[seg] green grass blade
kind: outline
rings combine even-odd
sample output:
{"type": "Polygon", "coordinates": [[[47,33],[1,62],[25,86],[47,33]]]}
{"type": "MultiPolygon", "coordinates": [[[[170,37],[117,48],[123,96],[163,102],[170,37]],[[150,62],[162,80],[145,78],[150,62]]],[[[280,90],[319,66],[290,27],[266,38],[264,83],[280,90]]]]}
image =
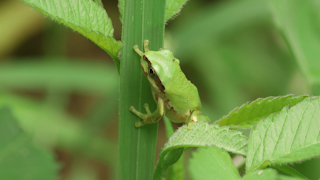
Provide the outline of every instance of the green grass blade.
{"type": "Polygon", "coordinates": [[[105,10],[95,2],[91,0],[49,0],[51,1],[43,0],[21,0],[24,2],[38,10],[45,15],[48,16],[54,20],[67,26],[83,35],[92,41],[109,54],[113,59],[118,69],[119,69],[119,61],[117,56],[119,51],[121,47],[121,42],[117,41],[113,38],[113,31],[112,23],[105,10]]]}
{"type": "Polygon", "coordinates": [[[145,77],[141,69],[139,55],[134,52],[133,45],[138,44],[141,50],[144,38],[150,40],[149,48],[152,50],[157,50],[163,46],[165,9],[165,1],[131,0],[126,0],[124,3],[123,29],[122,33],[123,47],[121,54],[120,88],[119,105],[119,142],[120,164],[120,180],[150,180],[154,171],[155,151],[157,136],[158,123],[148,125],[138,128],[134,127],[134,123],[141,120],[129,111],[129,107],[133,106],[140,111],[144,111],[143,104],[148,102],[151,110],[155,110],[155,103],[152,97],[150,86],[145,77]]]}
{"type": "Polygon", "coordinates": [[[187,125],[185,125],[180,128],[175,133],[161,151],[155,173],[153,178],[156,180],[160,179],[164,177],[168,166],[175,162],[174,160],[177,160],[177,151],[185,147],[199,147],[212,146],[214,145],[218,147],[237,154],[245,155],[247,151],[247,144],[248,138],[244,136],[238,131],[233,131],[226,127],[222,127],[215,125],[209,125],[205,123],[194,123],[191,130],[187,128],[187,125]]]}
{"type": "Polygon", "coordinates": [[[234,165],[230,156],[226,151],[215,146],[211,147],[203,148],[198,148],[198,151],[192,153],[192,157],[189,161],[190,167],[190,172],[194,180],[215,179],[221,179],[236,180],[240,178],[239,172],[238,171],[234,165]]]}
{"type": "Polygon", "coordinates": [[[260,120],[265,118],[271,114],[277,112],[281,112],[282,108],[288,105],[291,107],[304,100],[308,96],[298,96],[294,97],[293,95],[288,95],[286,96],[260,98],[252,102],[245,103],[245,104],[240,107],[235,109],[229,113],[229,114],[218,121],[217,124],[223,126],[228,126],[234,128],[251,128],[257,124],[260,120]]]}
{"type": "MultiPolygon", "coordinates": [[[[183,6],[187,1],[188,0],[166,0],[166,4],[165,19],[166,21],[176,16],[181,10],[183,6]]],[[[124,6],[124,1],[126,0],[119,0],[119,7],[120,15],[120,19],[123,23],[124,6]]]]}
{"type": "Polygon", "coordinates": [[[271,3],[272,7],[272,11],[275,21],[286,41],[299,66],[302,71],[307,77],[309,82],[320,84],[320,63],[319,59],[320,53],[319,51],[320,47],[319,32],[320,34],[319,27],[320,18],[319,7],[320,7],[318,2],[313,0],[298,1],[284,0],[272,0],[271,3]]]}
{"type": "Polygon", "coordinates": [[[290,108],[287,106],[283,108],[281,112],[271,115],[257,125],[257,127],[252,130],[248,147],[248,151],[246,163],[246,171],[250,172],[258,168],[262,168],[270,164],[280,164],[296,162],[314,157],[320,155],[320,139],[319,135],[320,131],[320,124],[319,120],[320,116],[320,97],[310,97],[290,108]]]}
{"type": "Polygon", "coordinates": [[[0,179],[26,179],[41,180],[45,179],[52,180],[57,179],[58,173],[58,164],[54,160],[53,154],[48,151],[34,145],[32,141],[31,136],[26,133],[21,129],[13,116],[9,110],[9,108],[2,108],[1,106],[0,111],[0,179]],[[38,168],[41,167],[41,170],[38,168]]]}

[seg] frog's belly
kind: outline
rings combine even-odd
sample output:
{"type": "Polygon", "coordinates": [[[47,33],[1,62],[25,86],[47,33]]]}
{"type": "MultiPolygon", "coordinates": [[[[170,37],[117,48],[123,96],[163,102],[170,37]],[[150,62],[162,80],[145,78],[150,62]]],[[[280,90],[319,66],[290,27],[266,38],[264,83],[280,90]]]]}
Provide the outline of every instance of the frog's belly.
{"type": "Polygon", "coordinates": [[[190,114],[191,113],[187,112],[183,114],[178,113],[172,108],[168,109],[165,112],[165,116],[167,116],[172,122],[179,123],[187,123],[188,119],[188,118],[190,114]]]}

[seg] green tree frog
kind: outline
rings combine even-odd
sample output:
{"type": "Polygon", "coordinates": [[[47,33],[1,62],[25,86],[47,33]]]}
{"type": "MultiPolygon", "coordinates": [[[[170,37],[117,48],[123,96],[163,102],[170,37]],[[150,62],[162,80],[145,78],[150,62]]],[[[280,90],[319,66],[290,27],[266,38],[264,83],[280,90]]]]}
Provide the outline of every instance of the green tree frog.
{"type": "Polygon", "coordinates": [[[151,112],[147,103],[143,105],[147,113],[145,114],[138,111],[132,106],[128,109],[143,120],[142,122],[136,122],[134,126],[139,127],[148,124],[154,123],[160,120],[165,114],[172,122],[179,123],[188,123],[188,128],[191,129],[191,123],[201,121],[209,121],[209,118],[203,115],[201,111],[202,107],[198,92],[196,86],[189,81],[181,70],[179,63],[179,60],[174,57],[172,52],[168,50],[150,51],[148,45],[149,41],[145,39],[144,44],[145,53],[138,49],[138,45],[133,46],[133,48],[141,57],[140,63],[143,71],[151,86],[153,97],[157,105],[157,109],[153,112],[151,112]]]}

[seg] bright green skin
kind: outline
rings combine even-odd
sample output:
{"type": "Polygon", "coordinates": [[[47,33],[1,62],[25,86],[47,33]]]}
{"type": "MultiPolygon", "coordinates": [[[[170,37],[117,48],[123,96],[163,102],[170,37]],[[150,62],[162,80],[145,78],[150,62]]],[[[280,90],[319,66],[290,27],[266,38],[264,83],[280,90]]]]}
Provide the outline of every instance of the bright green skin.
{"type": "Polygon", "coordinates": [[[146,124],[154,123],[158,121],[165,115],[172,121],[178,123],[183,123],[196,122],[200,120],[208,120],[208,118],[202,115],[201,111],[202,107],[198,92],[196,86],[189,81],[181,70],[179,63],[179,60],[174,57],[172,52],[168,50],[149,51],[148,46],[148,42],[146,39],[144,44],[146,53],[140,51],[137,46],[134,46],[134,50],[140,55],[142,56],[140,63],[145,74],[150,84],[154,99],[157,104],[157,109],[155,112],[151,113],[147,104],[144,105],[148,114],[143,114],[135,109],[132,105],[129,109],[143,120],[143,122],[137,122],[136,127],[142,126],[146,124]]]}

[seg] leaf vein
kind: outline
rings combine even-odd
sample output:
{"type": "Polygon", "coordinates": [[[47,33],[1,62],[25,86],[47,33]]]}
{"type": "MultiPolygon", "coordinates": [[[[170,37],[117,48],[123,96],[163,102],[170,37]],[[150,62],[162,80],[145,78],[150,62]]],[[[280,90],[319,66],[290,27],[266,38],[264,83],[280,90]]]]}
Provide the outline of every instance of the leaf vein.
{"type": "Polygon", "coordinates": [[[300,120],[295,131],[294,130],[294,135],[291,143],[290,146],[289,150],[291,151],[292,150],[292,146],[295,140],[298,133],[297,133],[300,126],[302,122],[303,116],[305,115],[306,111],[309,106],[311,102],[309,100],[309,102],[305,107],[301,116],[298,120],[300,120]]]}
{"type": "MultiPolygon", "coordinates": [[[[283,133],[284,125],[285,125],[288,118],[288,112],[287,112],[282,124],[282,125],[279,135],[277,137],[276,143],[271,156],[272,158],[274,154],[277,149],[278,145],[280,145],[279,140],[283,133]]],[[[274,122],[274,119],[273,120],[274,122]]]]}

